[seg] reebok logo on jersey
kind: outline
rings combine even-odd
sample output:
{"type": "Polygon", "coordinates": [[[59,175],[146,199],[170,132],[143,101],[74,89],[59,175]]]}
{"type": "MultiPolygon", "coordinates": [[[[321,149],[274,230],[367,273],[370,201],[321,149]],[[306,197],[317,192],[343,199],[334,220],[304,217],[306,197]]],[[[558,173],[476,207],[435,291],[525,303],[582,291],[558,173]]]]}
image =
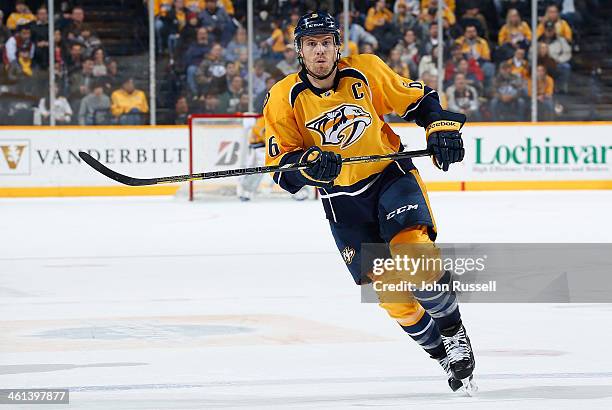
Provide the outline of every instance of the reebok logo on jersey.
{"type": "Polygon", "coordinates": [[[387,215],[386,219],[389,220],[398,215],[404,212],[418,209],[418,204],[411,204],[413,205],[408,204],[410,205],[405,205],[393,211],[392,211],[388,214],[387,215]]]}
{"type": "Polygon", "coordinates": [[[338,145],[341,149],[345,149],[357,141],[364,133],[368,126],[372,123],[372,116],[360,106],[351,104],[343,104],[307,123],[305,127],[316,132],[321,136],[322,146],[329,145],[338,145]]]}
{"type": "Polygon", "coordinates": [[[354,249],[350,247],[346,246],[342,251],[341,254],[346,264],[349,265],[351,264],[354,257],[356,253],[354,249]]]}

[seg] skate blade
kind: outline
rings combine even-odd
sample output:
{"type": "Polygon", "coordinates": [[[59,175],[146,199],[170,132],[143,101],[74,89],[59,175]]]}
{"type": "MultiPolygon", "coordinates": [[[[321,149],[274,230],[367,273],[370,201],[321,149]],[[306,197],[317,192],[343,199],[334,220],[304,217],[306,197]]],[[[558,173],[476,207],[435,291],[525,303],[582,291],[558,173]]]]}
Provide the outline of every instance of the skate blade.
{"type": "Polygon", "coordinates": [[[478,390],[478,386],[473,381],[472,377],[461,380],[461,381],[463,385],[462,387],[462,391],[466,396],[471,397],[475,395],[478,390]]]}

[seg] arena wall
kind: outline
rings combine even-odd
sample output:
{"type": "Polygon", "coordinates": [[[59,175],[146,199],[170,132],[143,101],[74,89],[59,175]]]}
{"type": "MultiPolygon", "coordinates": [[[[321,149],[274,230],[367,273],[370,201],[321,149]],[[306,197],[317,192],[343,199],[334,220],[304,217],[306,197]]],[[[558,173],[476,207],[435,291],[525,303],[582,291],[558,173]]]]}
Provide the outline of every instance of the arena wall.
{"type": "MultiPolygon", "coordinates": [[[[163,176],[188,173],[188,128],[183,126],[160,126],[156,127],[0,127],[0,197],[118,195],[173,195],[179,189],[178,185],[143,187],[130,187],[122,186],[96,172],[81,162],[77,154],[82,149],[117,171],[138,177],[163,176]]],[[[535,189],[612,189],[612,122],[592,123],[495,123],[470,124],[463,132],[467,156],[461,164],[453,164],[449,173],[438,171],[427,158],[416,159],[415,163],[430,190],[512,190],[535,189]]],[[[408,149],[422,149],[424,145],[423,130],[408,124],[394,124],[394,128],[408,149]]],[[[227,145],[222,139],[216,152],[225,157],[224,163],[227,167],[227,145]]]]}

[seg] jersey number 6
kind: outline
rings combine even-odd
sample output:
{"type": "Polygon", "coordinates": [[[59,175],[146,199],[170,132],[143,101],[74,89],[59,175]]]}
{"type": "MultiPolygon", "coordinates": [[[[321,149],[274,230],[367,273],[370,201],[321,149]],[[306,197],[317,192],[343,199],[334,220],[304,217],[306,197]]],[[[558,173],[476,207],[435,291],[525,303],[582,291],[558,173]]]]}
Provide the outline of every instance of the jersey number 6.
{"type": "Polygon", "coordinates": [[[275,136],[271,136],[268,140],[268,153],[269,157],[275,157],[279,155],[280,153],[280,149],[278,145],[275,140],[275,136]]]}

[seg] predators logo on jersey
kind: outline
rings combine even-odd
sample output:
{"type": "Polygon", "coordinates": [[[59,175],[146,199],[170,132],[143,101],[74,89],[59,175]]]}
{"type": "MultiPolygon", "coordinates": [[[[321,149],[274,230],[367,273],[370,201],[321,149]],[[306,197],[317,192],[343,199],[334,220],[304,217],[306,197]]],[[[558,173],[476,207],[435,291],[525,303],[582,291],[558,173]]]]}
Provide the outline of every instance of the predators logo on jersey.
{"type": "Polygon", "coordinates": [[[356,142],[364,133],[367,127],[371,126],[372,120],[370,113],[360,106],[352,104],[343,104],[307,123],[306,128],[316,131],[321,137],[321,145],[339,145],[342,150],[356,142]]]}
{"type": "Polygon", "coordinates": [[[348,246],[343,249],[341,253],[344,260],[347,265],[350,265],[356,253],[355,249],[351,247],[348,246]]]}

